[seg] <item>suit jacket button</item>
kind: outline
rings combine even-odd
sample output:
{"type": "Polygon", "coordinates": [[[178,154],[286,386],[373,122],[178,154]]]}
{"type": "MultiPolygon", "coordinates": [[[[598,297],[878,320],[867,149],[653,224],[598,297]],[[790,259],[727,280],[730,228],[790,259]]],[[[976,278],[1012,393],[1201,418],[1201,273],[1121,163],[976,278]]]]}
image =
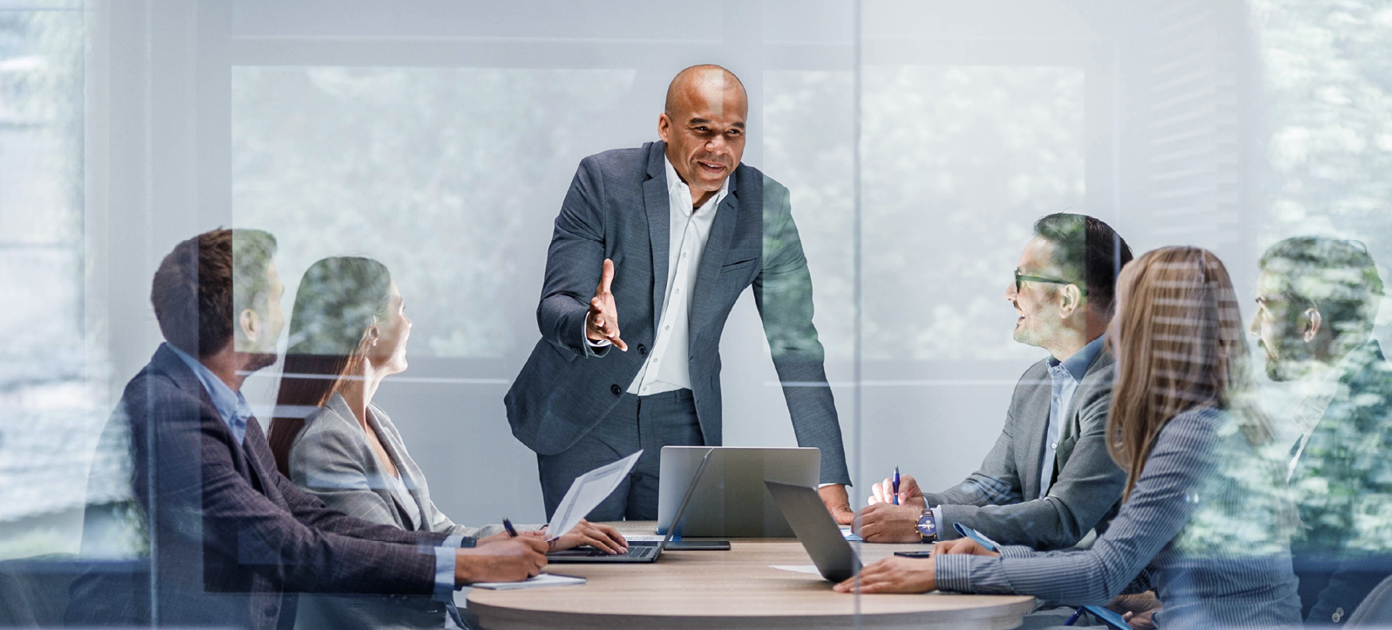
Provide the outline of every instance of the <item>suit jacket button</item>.
{"type": "Polygon", "coordinates": [[[1339,623],[1341,619],[1344,614],[1344,610],[1340,607],[1336,609],[1336,610],[1332,616],[1332,621],[1335,623],[1339,623]]]}
{"type": "Polygon", "coordinates": [[[621,387],[617,384],[612,384],[610,390],[615,396],[620,396],[623,391],[621,387]]]}
{"type": "Polygon", "coordinates": [[[641,344],[637,345],[637,349],[640,355],[646,355],[647,353],[647,349],[645,345],[641,344]]]}

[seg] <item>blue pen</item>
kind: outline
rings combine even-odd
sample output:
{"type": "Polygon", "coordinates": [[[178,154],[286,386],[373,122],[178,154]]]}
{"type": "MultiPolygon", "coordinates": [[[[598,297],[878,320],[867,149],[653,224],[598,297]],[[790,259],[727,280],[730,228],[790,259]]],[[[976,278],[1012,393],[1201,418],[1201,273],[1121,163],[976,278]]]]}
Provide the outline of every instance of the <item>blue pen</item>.
{"type": "Polygon", "coordinates": [[[896,465],[892,481],[893,501],[893,505],[899,505],[899,499],[898,495],[900,486],[900,475],[898,467],[896,465]]]}
{"type": "Polygon", "coordinates": [[[1067,626],[1073,626],[1076,621],[1078,620],[1085,609],[1081,607],[1075,611],[1075,613],[1062,625],[1067,626]]]}
{"type": "Polygon", "coordinates": [[[517,531],[508,518],[502,519],[502,523],[510,538],[514,538],[518,536],[517,531]]]}

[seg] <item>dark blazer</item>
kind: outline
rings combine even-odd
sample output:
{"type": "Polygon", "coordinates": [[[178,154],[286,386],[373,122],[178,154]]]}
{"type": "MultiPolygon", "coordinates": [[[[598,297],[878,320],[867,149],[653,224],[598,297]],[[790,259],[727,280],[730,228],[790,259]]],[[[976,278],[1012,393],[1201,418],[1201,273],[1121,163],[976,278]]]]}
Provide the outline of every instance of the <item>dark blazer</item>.
{"type": "Polygon", "coordinates": [[[1100,352],[1090,365],[1071,400],[1055,457],[1054,479],[1046,497],[1038,496],[1052,389],[1046,360],[1030,366],[1016,386],[1002,433],[978,470],[958,485],[939,493],[924,493],[929,506],[941,505],[943,520],[938,529],[945,540],[959,537],[951,524],[965,524],[1002,543],[1024,545],[1040,549],[1056,549],[1074,546],[1095,527],[1102,533],[1118,509],[1126,475],[1108,456],[1105,432],[1114,377],[1114,359],[1110,353],[1100,352]]]}
{"type": "Polygon", "coordinates": [[[1344,623],[1371,590],[1392,573],[1392,530],[1383,516],[1392,500],[1392,367],[1386,361],[1376,341],[1370,341],[1351,352],[1336,395],[1308,440],[1290,480],[1297,498],[1302,529],[1293,544],[1296,574],[1300,579],[1300,592],[1307,625],[1336,625],[1344,623]]]}
{"type": "MultiPolygon", "coordinates": [[[[581,162],[555,224],[537,318],[542,336],[504,400],[514,436],[539,454],[558,454],[577,442],[613,409],[640,369],[655,338],[668,277],[670,214],[662,141],[636,148],[610,151],[587,157],[581,162]],[[606,258],[614,260],[615,276],[612,285],[622,335],[631,352],[593,349],[585,342],[585,319],[606,258]]],[[[787,189],[754,168],[741,163],[729,179],[729,192],[718,208],[697,274],[690,315],[690,376],[699,421],[706,445],[722,445],[719,341],[726,320],[740,294],[751,285],[800,445],[821,448],[821,482],[850,483],[834,401],[823,368],[823,349],[813,325],[812,284],[792,214],[787,189]]]]}
{"type": "Polygon", "coordinates": [[[430,594],[434,589],[435,562],[433,548],[444,540],[444,533],[410,532],[353,518],[329,509],[279,474],[258,421],[249,419],[243,447],[238,444],[193,372],[168,348],[162,345],[149,363],[129,384],[109,424],[128,429],[134,508],[151,558],[149,573],[117,574],[94,571],[77,578],[71,590],[68,625],[144,625],[290,628],[295,620],[296,591],[324,592],[430,594]]]}

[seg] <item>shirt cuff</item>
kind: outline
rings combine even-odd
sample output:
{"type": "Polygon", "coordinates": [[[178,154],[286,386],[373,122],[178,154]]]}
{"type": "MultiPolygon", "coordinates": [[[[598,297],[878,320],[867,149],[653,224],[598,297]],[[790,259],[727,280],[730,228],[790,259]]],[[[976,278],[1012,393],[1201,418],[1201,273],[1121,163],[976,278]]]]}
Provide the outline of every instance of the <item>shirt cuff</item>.
{"type": "Polygon", "coordinates": [[[473,538],[465,536],[461,534],[453,534],[448,536],[442,541],[441,545],[445,547],[454,548],[471,548],[476,546],[476,542],[473,538]]]}
{"type": "Polygon", "coordinates": [[[455,588],[455,580],[457,557],[456,551],[458,547],[444,546],[434,548],[436,558],[435,569],[435,586],[433,598],[435,601],[446,602],[452,601],[455,588]]]}
{"type": "Polygon", "coordinates": [[[1007,579],[1000,558],[961,554],[945,554],[934,556],[935,581],[938,590],[967,593],[1009,594],[1014,592],[1007,579]]]}
{"type": "Polygon", "coordinates": [[[956,538],[956,532],[944,521],[941,505],[930,508],[937,531],[937,540],[942,541],[956,538]],[[944,534],[949,531],[952,531],[952,537],[950,538],[944,534]]]}

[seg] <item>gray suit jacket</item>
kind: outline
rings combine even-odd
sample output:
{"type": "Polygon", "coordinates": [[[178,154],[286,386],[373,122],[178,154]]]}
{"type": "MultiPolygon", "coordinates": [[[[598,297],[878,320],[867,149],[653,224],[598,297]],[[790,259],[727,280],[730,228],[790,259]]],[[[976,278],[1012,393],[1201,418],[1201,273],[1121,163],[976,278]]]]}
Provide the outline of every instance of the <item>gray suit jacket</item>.
{"type": "MultiPolygon", "coordinates": [[[[665,176],[664,143],[655,141],[640,148],[609,151],[582,159],[555,225],[537,317],[542,336],[504,400],[514,436],[539,454],[556,454],[573,445],[611,411],[639,371],[653,342],[668,278],[670,209],[665,176]],[[614,260],[615,276],[612,285],[622,334],[631,352],[591,348],[584,339],[585,318],[606,258],[614,260]]],[[[800,445],[821,449],[821,482],[850,483],[837,416],[823,368],[823,350],[814,327],[811,278],[791,213],[787,189],[751,166],[740,164],[730,178],[729,193],[718,209],[697,275],[690,315],[690,376],[699,421],[706,445],[722,445],[719,341],[727,316],[740,294],[751,285],[800,445]]]]}
{"type": "Polygon", "coordinates": [[[1040,549],[1066,548],[1077,544],[1094,526],[1101,534],[1117,511],[1126,476],[1107,453],[1105,432],[1114,375],[1114,358],[1104,351],[1095,358],[1073,395],[1056,452],[1055,478],[1046,497],[1039,497],[1040,477],[1052,390],[1046,360],[1030,366],[1015,388],[1004,429],[979,470],[958,485],[939,493],[924,493],[929,506],[940,505],[944,522],[938,525],[942,539],[958,538],[952,523],[965,524],[1002,543],[1024,545],[1040,549]]]}
{"type": "MultiPolygon", "coordinates": [[[[336,393],[326,405],[306,418],[304,430],[296,438],[289,457],[290,480],[332,508],[364,520],[409,530],[479,538],[503,531],[496,524],[481,529],[457,525],[434,506],[425,476],[410,456],[394,424],[381,409],[370,404],[368,422],[388,454],[419,509],[419,522],[414,522],[391,491],[390,473],[382,466],[344,399],[336,393]]],[[[446,606],[426,596],[358,596],[346,597],[303,595],[300,601],[297,628],[440,628],[445,622],[446,606]]]]}

